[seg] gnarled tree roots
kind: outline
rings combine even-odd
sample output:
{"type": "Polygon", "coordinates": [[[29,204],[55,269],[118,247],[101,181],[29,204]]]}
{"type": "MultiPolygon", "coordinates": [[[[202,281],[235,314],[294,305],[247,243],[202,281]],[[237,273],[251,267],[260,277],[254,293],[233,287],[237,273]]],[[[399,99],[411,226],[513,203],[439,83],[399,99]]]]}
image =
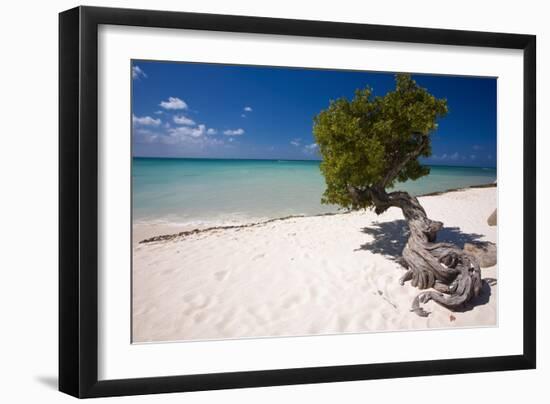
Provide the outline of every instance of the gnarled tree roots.
{"type": "Polygon", "coordinates": [[[400,280],[401,285],[407,280],[411,280],[411,285],[422,289],[434,288],[430,290],[420,293],[413,301],[411,310],[420,316],[429,316],[428,312],[421,307],[421,303],[426,303],[431,300],[451,309],[459,308],[481,292],[482,284],[480,266],[476,259],[454,245],[447,243],[436,243],[420,240],[412,233],[403,252],[403,260],[408,270],[400,280]]]}
{"type": "Polygon", "coordinates": [[[480,265],[477,259],[451,243],[436,243],[437,232],[443,227],[442,223],[428,218],[425,211],[416,198],[405,192],[396,192],[386,193],[382,187],[371,187],[364,189],[351,188],[350,192],[354,198],[369,198],[374,204],[376,213],[380,214],[392,206],[401,208],[410,230],[410,235],[402,254],[401,264],[408,270],[400,280],[402,285],[407,281],[411,280],[411,285],[420,289],[430,289],[419,294],[413,301],[411,310],[420,316],[426,317],[430,314],[420,306],[431,300],[452,310],[461,307],[479,294],[482,288],[480,265]]]}
{"type": "Polygon", "coordinates": [[[411,285],[420,289],[434,289],[420,293],[413,301],[411,310],[420,316],[426,317],[430,314],[420,306],[431,300],[451,309],[457,308],[479,295],[482,285],[480,267],[476,258],[468,254],[453,244],[435,242],[437,233],[444,225],[440,222],[430,220],[416,198],[407,194],[401,196],[400,206],[408,223],[410,234],[408,241],[402,253],[404,266],[408,269],[406,273],[400,280],[401,285],[410,279],[411,285]]]}

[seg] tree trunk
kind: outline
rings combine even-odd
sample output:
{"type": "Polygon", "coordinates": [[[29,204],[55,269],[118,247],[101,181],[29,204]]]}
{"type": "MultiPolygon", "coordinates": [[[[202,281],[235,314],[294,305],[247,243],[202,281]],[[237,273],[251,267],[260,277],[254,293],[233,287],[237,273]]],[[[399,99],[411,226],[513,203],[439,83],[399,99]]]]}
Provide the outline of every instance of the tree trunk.
{"type": "Polygon", "coordinates": [[[436,243],[437,232],[442,228],[443,223],[430,220],[427,216],[425,211],[416,198],[405,192],[398,192],[386,193],[384,189],[374,187],[363,190],[363,195],[358,195],[359,191],[355,189],[349,191],[357,197],[368,197],[374,204],[376,213],[380,214],[392,206],[401,208],[410,230],[410,235],[402,254],[402,264],[408,270],[400,280],[401,285],[410,280],[412,285],[421,289],[434,288],[418,295],[413,301],[411,310],[420,316],[426,317],[430,314],[422,308],[421,304],[432,300],[452,310],[458,308],[480,293],[482,286],[480,267],[476,258],[466,253],[455,245],[448,243],[436,243]]]}

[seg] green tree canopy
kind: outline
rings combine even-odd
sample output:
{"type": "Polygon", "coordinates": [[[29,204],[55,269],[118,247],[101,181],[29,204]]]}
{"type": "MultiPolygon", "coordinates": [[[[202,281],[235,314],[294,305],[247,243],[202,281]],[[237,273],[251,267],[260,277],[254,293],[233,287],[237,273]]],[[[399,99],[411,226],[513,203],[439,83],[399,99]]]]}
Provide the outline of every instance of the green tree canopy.
{"type": "Polygon", "coordinates": [[[383,190],[394,186],[396,182],[403,182],[410,179],[414,180],[429,174],[429,168],[420,164],[418,157],[429,157],[431,153],[431,136],[437,128],[437,119],[447,114],[447,103],[445,99],[438,99],[421,87],[408,74],[396,74],[396,88],[383,96],[373,96],[371,88],[359,89],[351,101],[345,98],[332,101],[327,109],[320,112],[314,119],[314,135],[323,159],[321,167],[327,186],[323,196],[323,203],[329,203],[351,208],[365,208],[373,205],[372,199],[368,197],[368,189],[374,188],[383,190]],[[359,200],[351,196],[350,189],[355,189],[367,196],[359,200]]]}

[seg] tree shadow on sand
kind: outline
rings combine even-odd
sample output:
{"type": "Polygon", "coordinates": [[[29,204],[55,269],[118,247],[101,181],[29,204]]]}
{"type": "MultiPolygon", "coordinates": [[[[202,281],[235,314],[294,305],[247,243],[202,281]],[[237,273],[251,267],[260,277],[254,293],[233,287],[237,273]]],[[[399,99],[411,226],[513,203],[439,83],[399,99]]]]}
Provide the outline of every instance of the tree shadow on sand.
{"type": "MultiPolygon", "coordinates": [[[[362,245],[355,251],[366,250],[384,255],[394,260],[400,257],[405,246],[409,236],[409,232],[406,220],[395,220],[391,222],[376,222],[371,226],[360,229],[364,233],[373,236],[373,240],[362,245]]],[[[465,243],[479,242],[484,235],[473,233],[464,233],[457,227],[443,227],[437,234],[437,242],[449,242],[454,244],[463,249],[465,243]]]]}
{"type": "MultiPolygon", "coordinates": [[[[373,240],[362,245],[354,251],[364,250],[383,255],[395,261],[398,261],[407,242],[409,236],[409,232],[406,220],[395,220],[390,222],[375,222],[371,226],[361,229],[362,232],[372,236],[373,240]]],[[[480,242],[483,235],[475,233],[464,233],[457,227],[444,227],[437,233],[437,242],[449,242],[454,244],[460,248],[463,248],[465,243],[480,242]]],[[[471,310],[476,306],[488,303],[491,295],[491,285],[495,280],[487,278],[482,287],[480,295],[474,298],[464,306],[460,308],[455,308],[454,311],[464,312],[471,310]]]]}

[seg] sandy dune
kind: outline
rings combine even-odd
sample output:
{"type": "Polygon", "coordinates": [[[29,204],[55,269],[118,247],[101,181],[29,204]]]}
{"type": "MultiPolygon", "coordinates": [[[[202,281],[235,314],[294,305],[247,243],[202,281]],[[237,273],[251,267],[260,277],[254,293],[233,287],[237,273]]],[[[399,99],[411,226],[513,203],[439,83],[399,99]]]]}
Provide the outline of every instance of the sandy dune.
{"type": "MultiPolygon", "coordinates": [[[[409,285],[400,286],[398,280],[404,271],[394,260],[400,253],[406,240],[406,226],[400,210],[392,208],[380,217],[369,211],[335,215],[295,218],[239,229],[209,231],[168,241],[134,244],[133,259],[133,341],[138,342],[347,333],[436,328],[483,326],[495,326],[497,321],[497,286],[485,288],[473,307],[466,307],[463,312],[454,312],[430,302],[426,307],[432,314],[424,319],[409,311],[412,300],[419,291],[409,285]]],[[[419,198],[431,219],[443,221],[446,227],[440,232],[440,240],[452,241],[460,245],[466,242],[480,240],[496,242],[496,227],[488,226],[486,220],[496,207],[496,188],[478,188],[451,192],[440,195],[419,198]]],[[[153,229],[135,226],[133,239],[138,240],[150,236],[153,229]]],[[[497,278],[496,267],[482,268],[483,277],[497,278]]]]}

